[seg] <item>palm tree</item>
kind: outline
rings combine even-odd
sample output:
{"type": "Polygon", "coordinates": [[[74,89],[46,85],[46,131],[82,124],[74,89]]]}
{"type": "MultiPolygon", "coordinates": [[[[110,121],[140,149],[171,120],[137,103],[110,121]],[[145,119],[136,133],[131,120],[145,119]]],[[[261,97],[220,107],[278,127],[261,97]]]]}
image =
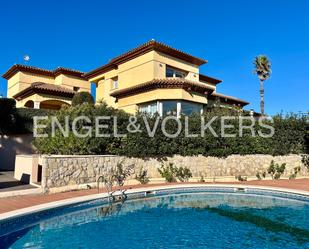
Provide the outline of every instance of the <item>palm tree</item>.
{"type": "Polygon", "coordinates": [[[268,79],[270,77],[271,73],[271,64],[268,58],[264,55],[260,55],[256,57],[255,56],[254,62],[255,68],[254,73],[257,74],[258,77],[260,81],[260,110],[262,115],[264,115],[264,81],[268,79]]]}

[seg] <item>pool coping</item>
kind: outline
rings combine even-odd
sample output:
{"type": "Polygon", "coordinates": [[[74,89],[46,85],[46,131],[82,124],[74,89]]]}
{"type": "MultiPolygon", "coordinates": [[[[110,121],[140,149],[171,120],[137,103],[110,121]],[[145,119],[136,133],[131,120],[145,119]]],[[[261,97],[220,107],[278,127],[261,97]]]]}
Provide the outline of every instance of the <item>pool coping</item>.
{"type": "MultiPolygon", "coordinates": [[[[191,184],[163,185],[164,186],[153,186],[138,188],[133,188],[126,191],[127,194],[131,194],[152,191],[166,190],[173,189],[183,189],[198,188],[200,187],[205,189],[210,188],[216,188],[249,189],[263,190],[280,192],[294,194],[298,194],[309,198],[309,191],[299,190],[286,188],[265,186],[260,186],[241,184],[201,184],[193,183],[191,184]]],[[[96,193],[98,194],[93,194],[65,199],[32,206],[0,214],[0,221],[5,221],[5,220],[19,217],[43,211],[50,209],[62,207],[83,202],[85,202],[107,197],[109,195],[106,193],[96,193]]]]}

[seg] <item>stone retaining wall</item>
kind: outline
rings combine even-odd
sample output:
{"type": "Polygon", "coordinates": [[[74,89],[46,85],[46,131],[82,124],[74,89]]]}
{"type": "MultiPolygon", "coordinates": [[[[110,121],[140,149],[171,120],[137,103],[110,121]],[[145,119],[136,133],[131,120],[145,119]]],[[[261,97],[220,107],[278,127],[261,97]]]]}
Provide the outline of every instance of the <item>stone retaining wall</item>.
{"type": "MultiPolygon", "coordinates": [[[[157,168],[162,165],[162,161],[153,158],[146,160],[135,158],[129,158],[117,156],[99,155],[85,156],[42,156],[43,171],[42,176],[42,185],[44,193],[50,191],[54,192],[80,188],[86,184],[94,184],[99,176],[104,174],[108,168],[115,166],[118,162],[123,161],[124,165],[134,164],[136,173],[140,167],[147,169],[150,178],[160,178],[157,168]]],[[[272,159],[277,163],[285,163],[287,164],[284,176],[288,177],[293,171],[294,167],[301,166],[301,171],[297,176],[308,176],[309,172],[302,164],[300,155],[277,156],[263,155],[233,155],[226,158],[204,157],[205,156],[185,157],[180,156],[168,157],[163,163],[171,162],[178,167],[183,166],[190,168],[191,172],[193,173],[193,177],[199,178],[202,176],[205,178],[214,178],[218,179],[226,177],[233,177],[238,175],[255,177],[256,173],[265,171],[269,166],[272,159]]]]}

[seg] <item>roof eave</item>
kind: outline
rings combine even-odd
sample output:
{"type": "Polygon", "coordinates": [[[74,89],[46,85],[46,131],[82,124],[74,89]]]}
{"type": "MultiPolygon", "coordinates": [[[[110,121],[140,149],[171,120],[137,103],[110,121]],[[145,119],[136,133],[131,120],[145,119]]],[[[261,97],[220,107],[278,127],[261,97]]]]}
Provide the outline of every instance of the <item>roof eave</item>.
{"type": "Polygon", "coordinates": [[[203,81],[210,83],[215,84],[215,85],[221,83],[222,81],[222,80],[211,77],[206,75],[200,74],[199,73],[199,78],[202,82],[203,81]]]}
{"type": "Polygon", "coordinates": [[[133,87],[120,90],[117,90],[109,94],[111,95],[111,96],[116,98],[120,98],[132,95],[157,89],[164,89],[162,88],[168,89],[175,88],[184,89],[188,91],[197,92],[201,92],[206,95],[211,94],[214,90],[215,89],[205,85],[205,86],[201,83],[196,82],[198,83],[188,81],[178,82],[174,81],[168,82],[162,82],[159,80],[155,80],[147,82],[146,82],[133,87]]]}
{"type": "Polygon", "coordinates": [[[150,51],[157,51],[171,56],[176,58],[199,66],[207,63],[207,60],[192,56],[179,50],[173,48],[161,43],[153,41],[144,44],[119,56],[114,58],[108,63],[100,67],[89,72],[84,75],[88,80],[113,69],[117,68],[118,65],[126,62],[150,51]]]}
{"type": "Polygon", "coordinates": [[[75,95],[72,93],[62,92],[58,91],[54,91],[45,89],[40,89],[30,88],[28,89],[24,89],[27,91],[23,91],[13,96],[14,99],[21,100],[32,95],[37,94],[45,94],[53,96],[63,97],[67,98],[71,98],[75,95]]]}
{"type": "Polygon", "coordinates": [[[86,80],[86,79],[83,72],[78,71],[71,69],[64,68],[60,67],[52,71],[50,70],[28,66],[17,64],[15,64],[5,72],[2,76],[4,79],[8,80],[16,74],[16,73],[21,72],[25,72],[52,77],[55,77],[61,74],[74,76],[75,77],[86,80]]]}
{"type": "Polygon", "coordinates": [[[234,98],[234,97],[221,94],[213,93],[211,96],[215,98],[216,97],[221,99],[225,99],[229,101],[230,102],[234,103],[239,104],[243,107],[251,103],[248,102],[237,98],[234,98]]]}

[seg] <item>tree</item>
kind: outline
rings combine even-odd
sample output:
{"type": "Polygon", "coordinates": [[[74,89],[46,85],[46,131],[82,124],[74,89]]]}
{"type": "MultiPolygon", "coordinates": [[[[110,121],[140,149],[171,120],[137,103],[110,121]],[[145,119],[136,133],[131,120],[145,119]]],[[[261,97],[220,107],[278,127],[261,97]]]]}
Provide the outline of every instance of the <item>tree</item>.
{"type": "Polygon", "coordinates": [[[260,81],[260,110],[263,116],[264,114],[264,81],[268,79],[270,77],[271,73],[271,64],[268,58],[264,55],[260,55],[256,57],[255,56],[254,64],[255,68],[254,73],[257,74],[258,77],[260,81]]]}
{"type": "Polygon", "coordinates": [[[16,102],[14,99],[10,98],[0,98],[0,135],[4,135],[6,133],[11,129],[14,122],[14,116],[16,112],[16,102]]]}
{"type": "Polygon", "coordinates": [[[87,92],[79,92],[75,94],[72,99],[72,106],[76,106],[84,103],[94,104],[94,100],[91,94],[87,92]]]}

